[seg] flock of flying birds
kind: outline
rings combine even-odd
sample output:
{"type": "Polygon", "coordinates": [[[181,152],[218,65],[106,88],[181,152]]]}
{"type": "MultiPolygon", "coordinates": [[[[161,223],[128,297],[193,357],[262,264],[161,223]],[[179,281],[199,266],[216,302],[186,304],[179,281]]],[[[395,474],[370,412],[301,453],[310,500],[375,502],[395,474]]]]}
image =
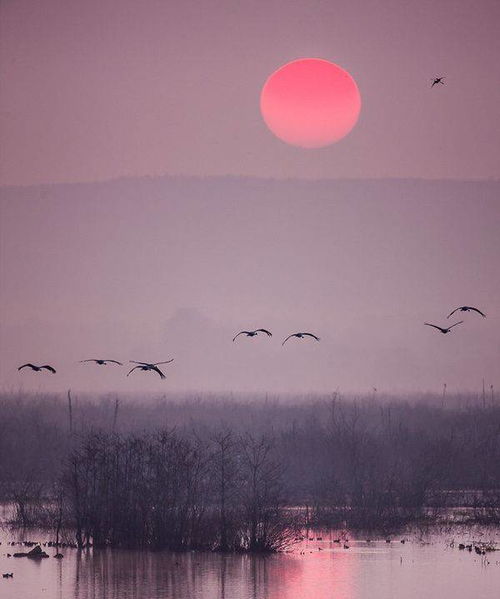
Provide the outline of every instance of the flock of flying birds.
{"type": "MultiPolygon", "coordinates": [[[[128,372],[127,377],[135,370],[156,372],[162,380],[166,378],[163,372],[158,367],[159,365],[166,364],[173,362],[173,358],[166,361],[154,363],[139,362],[130,360],[130,363],[137,364],[128,372]]],[[[31,363],[26,363],[18,368],[18,370],[25,368],[29,368],[35,372],[39,372],[43,370],[47,370],[53,374],[57,373],[56,372],[55,368],[50,365],[35,365],[31,363]]],[[[92,362],[98,365],[116,364],[123,367],[123,363],[112,359],[87,359],[79,361],[82,363],[92,362]]]]}
{"type": "MultiPolygon", "coordinates": [[[[240,331],[233,339],[233,343],[239,335],[245,335],[249,337],[257,336],[259,332],[261,332],[272,338],[272,333],[265,329],[261,328],[256,330],[250,331],[240,331]]],[[[320,341],[320,338],[313,334],[308,332],[300,332],[289,335],[282,343],[282,347],[290,338],[295,337],[301,339],[307,336],[312,338],[316,340],[316,341],[320,341]]]]}
{"type": "MultiPolygon", "coordinates": [[[[476,308],[471,306],[461,306],[452,311],[447,317],[448,319],[457,312],[469,312],[473,311],[479,313],[484,319],[486,316],[483,312],[476,308]]],[[[455,323],[448,327],[441,327],[437,325],[425,322],[424,324],[428,326],[432,327],[438,330],[443,334],[446,334],[450,332],[452,328],[465,322],[462,320],[455,323]]]]}
{"type": "MultiPolygon", "coordinates": [[[[159,365],[171,363],[173,359],[162,362],[151,363],[132,361],[129,363],[137,364],[128,372],[127,377],[136,370],[145,371],[156,372],[162,379],[166,378],[164,374],[158,367],[159,365]]],[[[26,363],[18,368],[19,371],[24,368],[29,368],[35,372],[39,372],[45,370],[55,374],[56,370],[50,365],[37,365],[30,363],[26,363]]],[[[265,329],[262,328],[251,331],[240,331],[233,339],[233,343],[239,335],[243,335],[250,337],[254,337],[261,333],[271,337],[272,333],[265,329]]],[[[312,333],[306,332],[299,332],[290,335],[283,340],[282,346],[292,337],[300,339],[307,337],[320,341],[319,337],[312,333]]],[[[114,364],[124,366],[121,362],[109,359],[87,359],[80,362],[93,362],[99,365],[114,364]]],[[[485,314],[476,308],[468,306],[462,306],[452,311],[448,316],[449,319],[455,312],[460,311],[464,312],[475,311],[485,318],[485,314]]],[[[448,327],[442,327],[426,322],[424,324],[435,328],[445,335],[454,327],[464,322],[460,321],[448,327]]],[[[431,78],[431,88],[439,84],[444,85],[445,76],[431,78]]]]}
{"type": "MultiPolygon", "coordinates": [[[[162,380],[166,378],[165,374],[160,370],[159,366],[173,362],[173,358],[169,360],[155,363],[142,362],[130,360],[130,364],[135,364],[128,373],[127,376],[137,370],[145,372],[156,372],[162,380]]],[[[261,333],[266,335],[272,338],[272,334],[268,329],[261,328],[254,330],[242,330],[234,336],[233,342],[241,335],[248,337],[254,337],[261,333]]],[[[57,373],[55,369],[52,365],[36,365],[32,363],[27,363],[18,367],[18,371],[28,368],[36,372],[40,372],[45,369],[53,374],[57,373]]],[[[288,335],[283,341],[282,346],[291,338],[303,339],[309,337],[319,342],[320,338],[315,334],[308,332],[299,332],[288,335]]],[[[101,359],[93,358],[79,361],[83,363],[91,362],[101,366],[112,364],[123,366],[123,363],[112,359],[101,359]]],[[[447,317],[448,319],[457,312],[476,312],[484,318],[487,316],[477,308],[470,306],[460,306],[451,312],[447,317]]],[[[449,333],[453,327],[463,323],[465,321],[459,321],[448,327],[443,327],[433,324],[425,322],[424,324],[434,328],[445,334],[449,333]]]]}
{"type": "MultiPolygon", "coordinates": [[[[147,372],[148,371],[157,373],[161,379],[166,379],[165,375],[158,366],[175,361],[171,359],[166,361],[154,363],[141,362],[130,360],[129,362],[136,365],[128,372],[127,377],[136,370],[147,372]]],[[[56,369],[50,365],[36,365],[32,363],[27,363],[18,367],[18,371],[28,368],[36,372],[40,372],[45,369],[55,375],[56,369]]],[[[81,360],[80,363],[85,363],[92,362],[98,365],[103,366],[109,364],[115,364],[123,367],[123,363],[112,359],[99,359],[93,358],[91,359],[81,360]]],[[[271,337],[273,333],[263,328],[251,331],[240,331],[233,339],[233,343],[239,335],[245,335],[249,337],[253,337],[258,335],[258,333],[264,333],[271,337]]],[[[290,335],[283,341],[282,346],[289,339],[293,337],[301,339],[308,336],[318,341],[321,339],[312,333],[303,332],[299,332],[290,335]]]]}

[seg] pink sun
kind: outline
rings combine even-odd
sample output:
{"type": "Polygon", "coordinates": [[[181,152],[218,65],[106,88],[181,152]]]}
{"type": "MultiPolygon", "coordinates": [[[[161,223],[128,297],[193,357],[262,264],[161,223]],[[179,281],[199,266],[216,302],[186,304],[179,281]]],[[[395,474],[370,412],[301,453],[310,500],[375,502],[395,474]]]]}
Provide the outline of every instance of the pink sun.
{"type": "Polygon", "coordinates": [[[356,83],[349,73],[337,65],[324,59],[308,58],[296,60],[286,64],[270,75],[262,89],[260,101],[261,113],[266,124],[275,135],[286,143],[306,148],[318,148],[337,142],[348,134],[357,122],[361,106],[360,94],[356,83]]]}

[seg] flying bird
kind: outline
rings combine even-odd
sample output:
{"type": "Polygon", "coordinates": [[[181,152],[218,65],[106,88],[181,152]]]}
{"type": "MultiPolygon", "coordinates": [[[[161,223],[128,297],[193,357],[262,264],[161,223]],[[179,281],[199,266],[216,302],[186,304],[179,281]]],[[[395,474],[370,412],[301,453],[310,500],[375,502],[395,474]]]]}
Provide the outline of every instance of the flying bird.
{"type": "Polygon", "coordinates": [[[296,337],[300,339],[305,338],[303,337],[308,336],[313,338],[317,341],[320,341],[320,338],[315,335],[311,333],[305,332],[301,332],[293,334],[290,335],[283,341],[282,346],[286,343],[286,341],[292,337],[296,337]]]}
{"type": "Polygon", "coordinates": [[[433,85],[440,84],[444,85],[444,78],[446,77],[437,77],[432,80],[431,88],[435,86],[433,85]]]}
{"type": "Polygon", "coordinates": [[[49,371],[55,375],[56,371],[52,366],[48,365],[44,365],[38,366],[31,363],[28,363],[23,365],[18,368],[18,371],[26,367],[31,368],[31,369],[36,372],[40,372],[43,368],[49,371]]]}
{"type": "Polygon", "coordinates": [[[468,306],[461,306],[452,311],[446,318],[450,318],[455,312],[460,311],[465,312],[474,311],[478,313],[485,318],[486,318],[486,316],[483,312],[478,309],[474,307],[468,306]]]}
{"type": "Polygon", "coordinates": [[[452,328],[458,325],[463,323],[465,321],[460,321],[456,323],[447,328],[440,327],[436,325],[425,322],[424,324],[428,326],[434,327],[434,328],[438,329],[441,333],[445,334],[449,333],[452,328]]]}
{"type": "Polygon", "coordinates": [[[159,373],[161,380],[166,378],[162,371],[158,367],[158,365],[172,363],[173,359],[170,360],[156,363],[147,363],[134,361],[130,361],[130,362],[138,365],[134,367],[128,372],[127,376],[129,376],[134,370],[138,369],[142,371],[153,371],[159,373]]]}
{"type": "Polygon", "coordinates": [[[106,365],[109,363],[113,363],[121,366],[124,365],[120,362],[115,360],[107,359],[85,359],[87,360],[83,360],[79,361],[82,363],[87,362],[94,362],[99,365],[106,365]]]}
{"type": "Polygon", "coordinates": [[[264,333],[270,337],[273,336],[271,332],[265,329],[261,328],[253,331],[242,331],[237,334],[233,339],[233,343],[237,337],[242,334],[247,335],[245,336],[252,337],[257,336],[259,332],[260,332],[264,333]]]}

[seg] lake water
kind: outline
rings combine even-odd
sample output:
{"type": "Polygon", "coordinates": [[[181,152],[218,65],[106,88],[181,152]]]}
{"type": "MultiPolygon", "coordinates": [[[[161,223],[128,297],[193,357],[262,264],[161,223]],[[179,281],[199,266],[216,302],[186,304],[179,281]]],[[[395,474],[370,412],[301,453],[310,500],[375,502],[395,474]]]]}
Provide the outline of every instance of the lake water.
{"type": "MultiPolygon", "coordinates": [[[[367,542],[365,538],[350,538],[348,550],[333,541],[339,534],[334,532],[314,532],[314,541],[306,540],[294,546],[291,552],[267,556],[227,555],[198,552],[177,553],[116,550],[89,550],[63,549],[64,559],[45,559],[37,561],[26,558],[8,558],[5,554],[25,550],[6,545],[7,541],[22,538],[44,541],[47,537],[40,534],[0,531],[0,573],[13,572],[14,578],[0,578],[0,598],[12,599],[244,599],[448,599],[492,599],[500,597],[500,551],[486,553],[486,557],[458,549],[458,542],[493,541],[500,547],[499,532],[478,529],[471,531],[455,530],[444,533],[406,535],[406,543],[401,543],[401,535],[393,537],[389,544],[383,538],[367,542]],[[453,539],[456,546],[449,547],[453,539]]],[[[44,548],[52,556],[56,551],[51,548],[44,548]]]]}

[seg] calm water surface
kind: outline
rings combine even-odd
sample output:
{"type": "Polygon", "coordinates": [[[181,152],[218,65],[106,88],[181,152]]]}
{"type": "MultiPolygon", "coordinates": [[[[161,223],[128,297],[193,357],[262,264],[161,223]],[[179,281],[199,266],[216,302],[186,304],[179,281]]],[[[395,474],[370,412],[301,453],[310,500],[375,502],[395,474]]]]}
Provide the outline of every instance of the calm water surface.
{"type": "MultiPolygon", "coordinates": [[[[80,551],[73,549],[63,549],[64,559],[58,560],[52,558],[36,561],[25,558],[7,558],[7,552],[13,553],[22,549],[5,545],[8,541],[23,538],[43,541],[47,537],[30,533],[19,535],[3,530],[0,534],[0,573],[14,572],[14,579],[0,579],[0,597],[8,599],[102,599],[370,599],[447,599],[491,599],[500,597],[500,551],[488,553],[485,558],[450,546],[450,542],[487,541],[494,540],[499,547],[499,535],[490,531],[461,532],[456,530],[438,534],[408,536],[405,545],[400,542],[401,536],[395,536],[390,544],[380,539],[368,543],[365,539],[351,539],[347,550],[332,541],[339,535],[332,532],[314,533],[314,541],[305,541],[293,547],[292,552],[269,556],[227,555],[193,552],[181,554],[117,550],[80,551]]],[[[46,551],[52,556],[55,552],[51,547],[46,551]]]]}

